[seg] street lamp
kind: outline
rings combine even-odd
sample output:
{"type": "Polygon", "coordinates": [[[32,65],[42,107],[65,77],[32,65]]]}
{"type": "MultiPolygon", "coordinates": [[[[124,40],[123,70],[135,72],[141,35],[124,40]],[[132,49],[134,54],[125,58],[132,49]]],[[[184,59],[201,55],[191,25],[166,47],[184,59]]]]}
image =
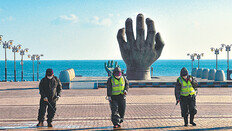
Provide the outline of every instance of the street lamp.
{"type": "Polygon", "coordinates": [[[12,52],[14,52],[14,80],[16,83],[16,58],[15,53],[18,52],[20,51],[18,50],[20,50],[22,45],[18,44],[19,45],[12,46],[12,52]]]}
{"type": "Polygon", "coordinates": [[[190,58],[192,62],[192,66],[191,67],[193,71],[193,66],[194,56],[195,58],[194,54],[187,53],[189,54],[186,55],[191,57],[190,58]]]}
{"type": "Polygon", "coordinates": [[[38,55],[36,55],[37,65],[37,81],[39,81],[39,66],[40,62],[39,61],[41,56],[45,56],[42,54],[38,55]]]}
{"type": "Polygon", "coordinates": [[[0,45],[2,42],[3,46],[4,50],[5,48],[5,81],[7,81],[7,58],[6,49],[11,49],[11,45],[13,44],[13,40],[11,40],[7,41],[9,42],[5,41],[6,42],[2,41],[2,37],[4,36],[0,35],[0,45]]]}
{"type": "Polygon", "coordinates": [[[213,53],[213,50],[216,55],[216,71],[218,69],[218,65],[217,62],[219,51],[223,52],[222,51],[223,48],[222,47],[218,48],[214,48],[212,47],[210,48],[213,53]]]}
{"type": "Polygon", "coordinates": [[[223,48],[224,46],[227,52],[227,73],[229,70],[229,52],[231,48],[232,44],[230,45],[221,44],[223,48]]]}
{"type": "Polygon", "coordinates": [[[229,52],[231,48],[232,44],[230,45],[221,44],[223,48],[224,46],[227,52],[227,79],[231,78],[229,76],[229,52]]]}
{"type": "Polygon", "coordinates": [[[198,70],[199,68],[199,61],[201,58],[202,56],[203,58],[204,53],[199,54],[195,53],[194,52],[194,56],[197,56],[198,62],[198,70]]]}
{"type": "Polygon", "coordinates": [[[31,59],[33,63],[33,82],[34,80],[34,62],[36,55],[34,54],[32,55],[28,55],[28,58],[32,58],[31,59]]]}
{"type": "Polygon", "coordinates": [[[23,61],[23,57],[26,51],[27,53],[29,49],[27,48],[23,49],[20,50],[21,60],[21,64],[22,68],[21,75],[21,81],[23,81],[23,63],[24,65],[23,61]]]}

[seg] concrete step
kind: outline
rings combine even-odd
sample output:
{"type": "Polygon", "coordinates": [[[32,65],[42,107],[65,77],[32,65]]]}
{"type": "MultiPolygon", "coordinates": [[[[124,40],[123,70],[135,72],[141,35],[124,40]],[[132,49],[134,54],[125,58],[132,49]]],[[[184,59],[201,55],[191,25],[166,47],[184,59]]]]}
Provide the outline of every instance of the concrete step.
{"type": "Polygon", "coordinates": [[[71,82],[70,89],[97,89],[98,88],[97,84],[99,83],[93,82],[71,82]]]}

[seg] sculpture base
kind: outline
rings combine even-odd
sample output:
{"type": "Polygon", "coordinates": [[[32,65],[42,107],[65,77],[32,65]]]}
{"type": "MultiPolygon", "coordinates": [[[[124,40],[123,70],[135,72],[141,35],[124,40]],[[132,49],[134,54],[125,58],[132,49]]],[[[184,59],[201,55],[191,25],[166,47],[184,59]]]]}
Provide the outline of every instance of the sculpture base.
{"type": "Polygon", "coordinates": [[[127,73],[126,71],[127,79],[130,80],[151,80],[150,72],[150,68],[145,69],[133,68],[127,68],[127,73]]]}

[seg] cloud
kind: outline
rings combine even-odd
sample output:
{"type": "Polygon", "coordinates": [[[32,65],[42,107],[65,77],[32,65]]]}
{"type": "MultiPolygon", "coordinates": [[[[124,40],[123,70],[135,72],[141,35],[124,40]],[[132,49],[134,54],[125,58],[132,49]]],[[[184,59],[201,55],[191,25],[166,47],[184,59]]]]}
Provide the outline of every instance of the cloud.
{"type": "Polygon", "coordinates": [[[111,26],[112,24],[112,20],[109,18],[99,18],[98,16],[94,16],[90,22],[91,23],[96,25],[105,26],[111,26]]]}
{"type": "Polygon", "coordinates": [[[13,21],[15,19],[11,16],[1,19],[2,22],[6,22],[13,21]]]}
{"type": "Polygon", "coordinates": [[[66,15],[60,16],[60,19],[68,21],[72,21],[73,23],[77,23],[78,19],[78,17],[76,15],[72,14],[69,15],[71,16],[64,16],[66,15]]]}
{"type": "Polygon", "coordinates": [[[68,15],[64,15],[60,16],[51,22],[54,24],[71,24],[69,23],[73,24],[78,22],[78,18],[75,14],[72,14],[68,15]]]}

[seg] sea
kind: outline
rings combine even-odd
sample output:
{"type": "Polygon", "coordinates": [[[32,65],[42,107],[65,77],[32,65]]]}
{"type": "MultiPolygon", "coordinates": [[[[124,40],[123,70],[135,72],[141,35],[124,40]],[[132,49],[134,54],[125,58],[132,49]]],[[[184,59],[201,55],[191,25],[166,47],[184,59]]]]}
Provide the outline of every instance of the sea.
{"type": "MultiPolygon", "coordinates": [[[[107,72],[105,70],[104,63],[109,61],[107,60],[40,60],[39,69],[37,70],[37,61],[34,62],[34,74],[35,80],[42,79],[45,75],[46,69],[48,68],[52,68],[54,72],[54,75],[59,77],[60,72],[67,69],[72,68],[76,71],[75,72],[76,76],[91,77],[95,77],[100,76],[102,77],[107,76],[107,72]],[[38,71],[39,77],[40,78],[37,78],[37,73],[38,71]]],[[[189,71],[190,74],[192,69],[191,64],[192,60],[157,60],[156,62],[152,64],[152,66],[154,70],[152,75],[155,76],[179,76],[181,68],[186,67],[189,71]]],[[[28,81],[32,81],[33,79],[33,65],[31,60],[25,60],[24,63],[23,67],[24,80],[28,81]]],[[[9,81],[14,80],[14,61],[8,59],[7,64],[7,80],[9,81]]],[[[216,69],[216,60],[200,60],[199,65],[200,68],[216,69]]],[[[0,81],[5,80],[5,61],[1,59],[0,64],[0,81]]],[[[20,60],[16,61],[16,79],[17,81],[21,81],[21,72],[22,68],[20,64],[20,60]]],[[[220,70],[224,70],[226,76],[227,64],[227,60],[218,60],[218,69],[220,70]]],[[[114,62],[118,62],[119,66],[126,71],[126,66],[123,60],[114,60],[114,62]]],[[[193,62],[193,68],[198,67],[198,62],[197,60],[193,62]]],[[[232,69],[232,64],[230,61],[230,69],[232,69]]]]}

